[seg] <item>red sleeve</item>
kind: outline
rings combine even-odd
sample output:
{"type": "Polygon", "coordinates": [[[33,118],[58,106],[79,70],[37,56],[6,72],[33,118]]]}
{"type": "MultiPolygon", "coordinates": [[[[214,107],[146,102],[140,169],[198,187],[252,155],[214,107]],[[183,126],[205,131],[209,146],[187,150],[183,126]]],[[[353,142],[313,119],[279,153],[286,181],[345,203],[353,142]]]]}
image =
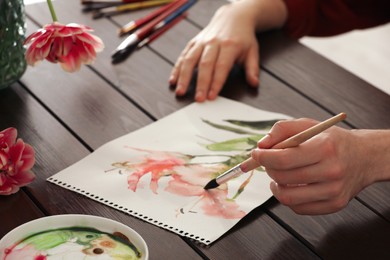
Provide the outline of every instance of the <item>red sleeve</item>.
{"type": "Polygon", "coordinates": [[[390,21],[390,0],[284,0],[288,10],[288,18],[284,28],[291,37],[298,38],[306,35],[315,36],[328,36],[343,33],[355,29],[362,29],[375,26],[386,23],[390,21]]]}

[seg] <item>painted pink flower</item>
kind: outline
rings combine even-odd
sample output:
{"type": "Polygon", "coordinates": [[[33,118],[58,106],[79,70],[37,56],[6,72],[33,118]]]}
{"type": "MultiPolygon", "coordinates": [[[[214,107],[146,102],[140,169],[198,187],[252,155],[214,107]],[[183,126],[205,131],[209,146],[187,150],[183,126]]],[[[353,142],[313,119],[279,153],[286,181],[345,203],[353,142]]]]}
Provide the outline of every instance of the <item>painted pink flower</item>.
{"type": "Polygon", "coordinates": [[[161,177],[171,175],[175,173],[174,167],[183,165],[187,163],[192,157],[188,155],[173,152],[155,151],[145,150],[143,149],[131,148],[138,151],[147,152],[147,154],[143,156],[137,157],[125,162],[115,163],[112,165],[119,168],[123,168],[127,170],[133,170],[132,174],[128,175],[128,187],[135,192],[138,184],[142,176],[149,173],[151,174],[150,189],[155,193],[157,193],[158,186],[158,182],[161,177]]]}
{"type": "MultiPolygon", "coordinates": [[[[174,178],[169,181],[166,191],[182,196],[198,196],[199,200],[196,202],[206,215],[218,217],[222,217],[226,219],[236,219],[244,217],[246,213],[239,209],[239,205],[233,200],[228,198],[228,190],[226,184],[222,184],[217,189],[206,190],[202,187],[214,176],[216,172],[223,172],[227,170],[227,166],[222,164],[218,164],[213,166],[193,165],[177,168],[177,173],[171,177],[174,178]]],[[[197,205],[190,205],[190,209],[178,209],[182,214],[186,214],[186,211],[193,211],[197,205]]]]}
{"type": "Polygon", "coordinates": [[[35,163],[34,150],[30,145],[26,144],[20,139],[16,139],[17,135],[17,130],[14,128],[8,128],[0,132],[0,195],[7,195],[15,193],[20,189],[18,188],[28,184],[34,180],[35,176],[31,169],[35,163]]]}
{"type": "Polygon", "coordinates": [[[31,34],[25,41],[25,45],[30,45],[25,56],[28,64],[33,66],[38,62],[44,59],[54,63],[58,62],[65,71],[72,72],[79,70],[82,64],[90,64],[96,59],[96,53],[102,51],[104,47],[102,40],[98,37],[89,33],[89,32],[94,31],[89,27],[74,23],[64,25],[55,21],[55,22],[46,25],[41,29],[31,34]]]}

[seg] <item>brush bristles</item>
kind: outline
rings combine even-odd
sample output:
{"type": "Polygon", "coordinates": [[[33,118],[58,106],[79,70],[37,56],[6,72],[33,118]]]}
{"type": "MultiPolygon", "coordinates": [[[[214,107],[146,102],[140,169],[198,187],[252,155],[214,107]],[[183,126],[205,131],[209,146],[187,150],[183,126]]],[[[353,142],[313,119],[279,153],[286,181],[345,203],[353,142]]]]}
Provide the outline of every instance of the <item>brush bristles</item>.
{"type": "Polygon", "coordinates": [[[219,185],[216,180],[217,179],[214,179],[212,180],[205,185],[204,188],[206,190],[217,188],[219,185]]]}

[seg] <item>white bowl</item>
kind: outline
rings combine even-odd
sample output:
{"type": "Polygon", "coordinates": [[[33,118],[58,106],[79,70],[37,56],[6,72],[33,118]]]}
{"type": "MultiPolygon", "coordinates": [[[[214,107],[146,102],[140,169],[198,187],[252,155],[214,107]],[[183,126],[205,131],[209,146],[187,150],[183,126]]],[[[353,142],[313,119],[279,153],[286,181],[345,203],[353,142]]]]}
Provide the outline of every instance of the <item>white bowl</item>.
{"type": "MultiPolygon", "coordinates": [[[[5,259],[6,251],[12,246],[29,236],[42,232],[52,230],[75,227],[92,228],[96,229],[102,232],[112,234],[116,232],[119,232],[128,238],[141,254],[141,260],[148,260],[148,248],[144,240],[137,232],[125,225],[116,221],[102,217],[87,215],[76,215],[70,214],[68,215],[56,215],[37,219],[26,223],[14,229],[5,235],[0,241],[0,260],[5,259]]],[[[72,254],[60,259],[71,259],[76,260],[81,251],[79,247],[77,254],[73,253],[74,248],[72,248],[72,254]]],[[[104,258],[104,253],[100,253],[90,258],[93,259],[109,259],[108,256],[104,258]]],[[[82,259],[90,259],[88,256],[82,259]]],[[[65,250],[63,245],[61,250],[65,250]]],[[[23,259],[27,259],[23,255],[23,259]]],[[[18,255],[18,260],[21,259],[18,255]]],[[[82,246],[77,244],[76,246],[82,246]]],[[[8,260],[10,257],[6,258],[8,260]]]]}

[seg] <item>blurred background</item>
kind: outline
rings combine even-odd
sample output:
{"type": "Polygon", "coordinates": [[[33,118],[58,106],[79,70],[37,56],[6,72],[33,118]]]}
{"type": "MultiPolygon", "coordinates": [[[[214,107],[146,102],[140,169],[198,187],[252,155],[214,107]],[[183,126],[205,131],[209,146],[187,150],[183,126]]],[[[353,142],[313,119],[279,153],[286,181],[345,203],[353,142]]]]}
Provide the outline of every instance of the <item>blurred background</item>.
{"type": "Polygon", "coordinates": [[[357,30],[344,34],[338,36],[322,38],[305,37],[300,40],[302,44],[307,46],[349,71],[380,89],[390,95],[390,24],[364,30],[357,30]]]}

